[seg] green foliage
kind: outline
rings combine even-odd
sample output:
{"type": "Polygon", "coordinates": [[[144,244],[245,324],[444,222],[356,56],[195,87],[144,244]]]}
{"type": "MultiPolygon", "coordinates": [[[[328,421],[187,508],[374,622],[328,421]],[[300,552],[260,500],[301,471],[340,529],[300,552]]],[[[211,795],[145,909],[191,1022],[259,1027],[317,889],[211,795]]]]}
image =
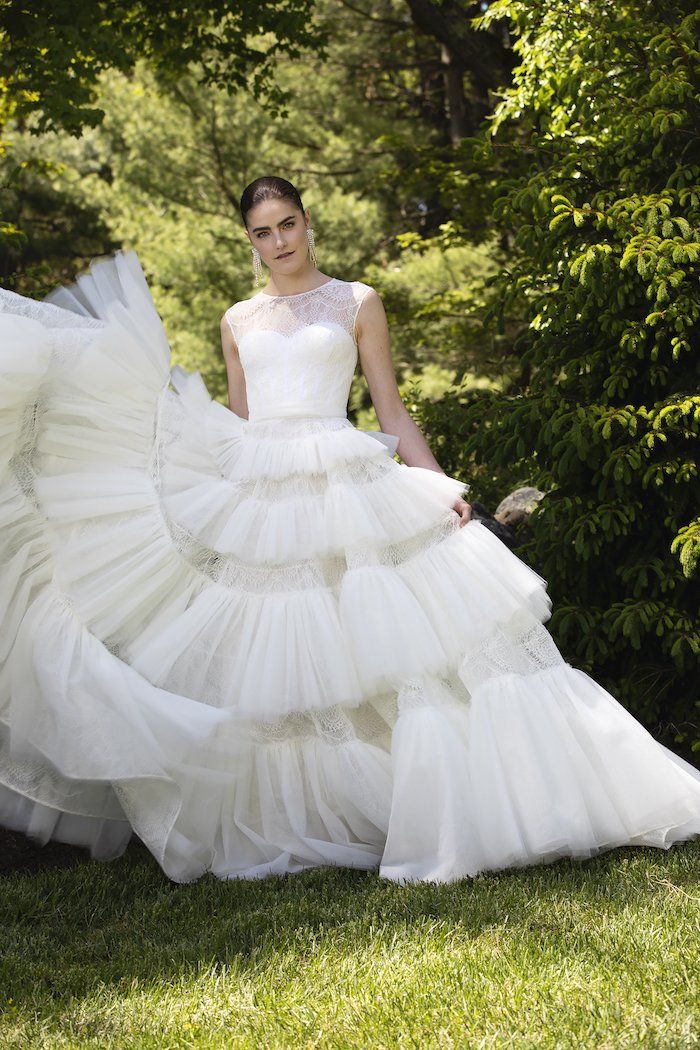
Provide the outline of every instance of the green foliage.
{"type": "MultiPolygon", "coordinates": [[[[242,186],[261,173],[278,172],[295,180],[312,215],[320,269],[331,275],[368,280],[382,292],[390,318],[393,353],[400,384],[429,365],[438,365],[456,377],[482,375],[491,344],[473,313],[485,276],[495,272],[490,245],[398,252],[393,234],[406,226],[405,214],[415,212],[414,189],[394,175],[395,165],[437,136],[406,107],[400,83],[396,91],[402,106],[370,103],[378,61],[387,67],[386,78],[402,76],[390,66],[396,60],[385,27],[347,11],[339,23],[337,3],[321,3],[318,10],[330,27],[329,62],[323,66],[313,54],[295,62],[280,55],[275,68],[278,85],[296,100],[287,117],[272,117],[256,100],[214,88],[204,89],[194,73],[163,89],[146,62],[138,63],[129,77],[110,69],[101,75],[97,102],[107,115],[98,128],[87,128],[79,140],[64,133],[35,137],[15,131],[15,156],[54,167],[55,199],[50,212],[52,219],[70,199],[97,210],[109,235],[94,241],[94,251],[77,230],[64,229],[65,255],[47,259],[43,272],[25,266],[40,217],[25,221],[31,237],[27,250],[11,255],[18,273],[11,284],[26,294],[42,296],[57,282],[70,280],[93,255],[110,250],[109,244],[135,248],[143,264],[178,364],[200,370],[213,396],[226,400],[226,375],[220,347],[219,317],[231,303],[254,293],[249,248],[237,209],[242,186]]],[[[373,415],[368,390],[358,368],[350,406],[357,419],[373,415]]],[[[503,371],[496,355],[489,372],[496,377],[503,371]]]]}
{"type": "MultiPolygon", "coordinates": [[[[17,221],[16,174],[28,162],[14,157],[14,130],[36,136],[59,131],[78,138],[102,122],[106,113],[99,103],[100,77],[107,71],[117,70],[130,77],[139,62],[144,60],[163,89],[195,74],[208,91],[215,88],[230,95],[239,92],[253,97],[272,116],[282,111],[289,98],[274,78],[280,57],[297,58],[305,48],[323,54],[327,34],[312,20],[313,0],[289,0],[283,7],[271,0],[254,4],[199,0],[178,8],[150,0],[119,4],[87,3],[82,0],[38,0],[29,5],[15,0],[5,0],[0,6],[0,193],[3,201],[0,222],[0,275],[7,286],[13,284],[18,260],[38,278],[51,274],[51,246],[37,244],[37,214],[30,204],[23,225],[17,221]]],[[[77,264],[83,253],[88,258],[112,248],[102,230],[95,230],[96,242],[90,240],[90,229],[99,225],[99,216],[92,214],[71,226],[69,207],[63,254],[77,264]]],[[[64,168],[60,160],[53,163],[53,175],[60,180],[64,168]]],[[[61,213],[61,202],[54,199],[54,209],[46,214],[61,213]]]]}
{"type": "Polygon", "coordinates": [[[495,1],[477,22],[483,27],[507,17],[514,27],[520,63],[484,134],[462,146],[458,157],[493,187],[490,222],[513,233],[512,247],[492,285],[495,295],[484,316],[496,331],[509,316],[527,320],[513,346],[522,370],[509,389],[466,398],[458,389],[449,396],[461,404],[464,448],[454,468],[475,479],[471,498],[482,498],[490,477],[535,484],[547,493],[531,516],[531,532],[519,553],[547,578],[556,605],[550,627],[573,663],[591,672],[643,721],[700,750],[696,705],[700,643],[699,598],[698,444],[700,400],[698,385],[700,234],[697,45],[700,17],[689,3],[626,2],[597,4],[594,18],[588,3],[495,1]]]}
{"type": "Polygon", "coordinates": [[[175,82],[196,62],[204,84],[214,84],[229,90],[249,88],[255,97],[265,99],[274,113],[287,98],[273,79],[275,64],[281,54],[297,57],[304,46],[323,49],[324,37],[312,20],[313,0],[288,0],[283,8],[272,0],[259,0],[254,4],[217,0],[196,0],[180,6],[164,5],[157,0],[141,0],[114,4],[76,0],[35,0],[29,5],[19,0],[5,0],[0,7],[0,97],[5,116],[20,120],[36,113],[35,133],[61,129],[79,137],[84,127],[94,127],[102,121],[105,112],[96,104],[98,75],[108,68],[130,73],[139,58],[146,58],[162,83],[175,82]]]}
{"type": "MultiPolygon", "coordinates": [[[[0,179],[4,220],[0,227],[0,284],[23,294],[44,294],[66,274],[79,268],[81,261],[120,248],[120,243],[111,236],[98,202],[86,198],[75,181],[71,182],[65,161],[57,151],[55,160],[41,153],[27,136],[18,136],[10,153],[0,157],[0,179]]],[[[92,156],[88,163],[95,163],[92,156]]]]}

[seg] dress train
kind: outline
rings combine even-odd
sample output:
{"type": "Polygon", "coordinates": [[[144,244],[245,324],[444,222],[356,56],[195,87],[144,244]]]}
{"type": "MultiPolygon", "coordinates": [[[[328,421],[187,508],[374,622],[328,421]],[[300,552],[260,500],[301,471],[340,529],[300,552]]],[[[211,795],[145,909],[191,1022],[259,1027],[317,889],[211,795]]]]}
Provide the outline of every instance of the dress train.
{"type": "Polygon", "coordinates": [[[349,319],[367,285],[335,280],[302,318],[302,305],[249,300],[258,310],[239,342],[254,412],[245,420],[212,399],[199,375],[171,366],[168,343],[137,258],[129,251],[97,262],[73,286],[57,288],[43,303],[0,289],[0,617],[0,822],[36,837],[79,843],[103,860],[118,856],[135,831],[171,879],[187,882],[210,870],[219,877],[257,877],[329,864],[374,869],[393,881],[452,880],[485,871],[579,857],[628,844],[666,848],[700,834],[700,771],[659,743],[601,686],[564,660],[544,625],[552,612],[545,581],[475,519],[460,529],[452,504],[467,488],[459,480],[394,461],[397,437],[353,427],[342,408],[357,359],[349,319]]]}

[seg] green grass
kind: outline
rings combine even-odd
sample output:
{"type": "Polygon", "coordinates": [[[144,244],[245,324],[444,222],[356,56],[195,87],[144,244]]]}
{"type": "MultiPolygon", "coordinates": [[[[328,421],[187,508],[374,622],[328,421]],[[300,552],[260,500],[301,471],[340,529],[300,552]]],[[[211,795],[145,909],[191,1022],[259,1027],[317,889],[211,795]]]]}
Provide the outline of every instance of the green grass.
{"type": "Polygon", "coordinates": [[[698,982],[700,971],[700,840],[663,850],[624,848],[581,862],[562,860],[546,866],[487,874],[447,886],[425,884],[402,888],[361,871],[322,868],[294,876],[255,881],[205,879],[185,887],[169,883],[146,852],[136,849],[112,864],[89,863],[3,879],[0,1046],[5,1047],[336,1047],[340,1048],[487,1047],[691,1047],[700,1041],[698,982]]]}

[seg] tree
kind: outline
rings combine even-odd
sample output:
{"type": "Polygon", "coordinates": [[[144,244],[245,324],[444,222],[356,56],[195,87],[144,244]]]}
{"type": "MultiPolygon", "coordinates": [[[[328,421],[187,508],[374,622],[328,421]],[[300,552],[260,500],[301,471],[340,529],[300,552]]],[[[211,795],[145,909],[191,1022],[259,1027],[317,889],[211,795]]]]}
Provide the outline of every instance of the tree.
{"type": "Polygon", "coordinates": [[[514,27],[520,63],[486,130],[461,145],[456,170],[445,176],[445,187],[453,195],[464,170],[492,187],[491,223],[515,232],[513,247],[493,284],[495,299],[487,315],[495,329],[514,317],[525,320],[513,348],[521,367],[506,391],[450,398],[449,414],[461,400],[460,426],[467,437],[461,467],[477,461],[483,473],[536,484],[547,493],[531,517],[531,535],[520,553],[549,580],[556,606],[550,627],[572,662],[592,672],[644,722],[700,749],[700,732],[694,717],[700,637],[697,578],[700,549],[697,448],[700,414],[698,387],[700,224],[697,53],[698,14],[686,0],[628,0],[591,5],[583,0],[497,0],[475,24],[487,26],[507,17],[514,27]]]}
{"type": "Polygon", "coordinates": [[[21,121],[36,113],[33,129],[37,134],[60,128],[79,137],[83,127],[98,125],[105,114],[95,103],[98,77],[106,68],[130,72],[139,59],[146,59],[162,83],[174,82],[196,63],[204,84],[216,85],[230,92],[244,88],[268,102],[275,113],[286,99],[274,80],[274,64],[282,53],[297,58],[304,47],[323,51],[324,37],[312,20],[313,0],[290,0],[283,6],[272,0],[258,0],[254,5],[241,0],[196,0],[185,5],[164,5],[156,0],[132,0],[128,2],[69,0],[35,0],[31,5],[19,0],[4,0],[0,6],[0,74],[5,115],[21,121]]]}
{"type": "MultiPolygon", "coordinates": [[[[100,75],[96,104],[107,116],[76,139],[63,132],[16,136],[15,158],[25,164],[15,215],[29,233],[29,240],[3,282],[29,295],[43,296],[58,281],[71,280],[82,259],[126,245],[137,249],[180,364],[201,370],[213,394],[225,401],[225,376],[218,338],[218,317],[231,302],[251,294],[250,248],[241,227],[238,202],[243,185],[258,175],[276,171],[297,183],[313,213],[321,268],[340,277],[366,278],[381,290],[391,318],[394,357],[399,377],[432,364],[431,391],[449,384],[449,371],[461,363],[467,345],[474,354],[470,365],[478,372],[482,340],[480,329],[466,320],[464,302],[473,302],[472,279],[493,271],[488,246],[401,256],[396,235],[422,227],[426,213],[420,206],[434,185],[429,171],[420,185],[410,177],[413,156],[445,142],[446,118],[440,84],[440,58],[437,43],[416,30],[401,0],[386,0],[367,16],[334,0],[323,0],[315,10],[320,30],[328,34],[328,56],[279,57],[274,71],[277,85],[293,102],[287,115],[272,115],[254,98],[203,85],[196,68],[163,86],[145,59],[127,75],[108,69],[100,75]],[[107,230],[90,243],[70,221],[94,208],[107,230]],[[18,203],[52,190],[55,197],[44,215],[21,209],[18,203]],[[443,290],[447,275],[453,303],[437,311],[428,301],[443,290]],[[60,173],[50,181],[36,171],[40,163],[60,173]],[[52,242],[42,232],[46,223],[64,235],[52,242]],[[425,80],[428,68],[438,79],[433,87],[425,80]]],[[[353,392],[353,410],[372,415],[366,385],[358,380],[353,392]]]]}
{"type": "MultiPolygon", "coordinates": [[[[165,6],[154,0],[135,0],[125,3],[76,0],[37,0],[29,5],[19,0],[0,0],[0,185],[3,206],[0,218],[0,251],[4,257],[3,276],[9,284],[13,263],[29,238],[26,230],[17,220],[17,193],[26,184],[27,162],[14,162],[11,140],[1,140],[8,126],[37,135],[60,130],[77,137],[104,120],[104,111],[96,104],[100,74],[112,68],[130,74],[140,59],[147,61],[161,85],[175,84],[195,67],[203,84],[219,87],[227,92],[247,91],[273,114],[283,110],[287,97],[274,80],[274,68],[281,55],[296,57],[307,47],[323,53],[325,35],[312,20],[313,0],[289,0],[283,7],[271,0],[249,4],[244,1],[199,0],[180,7],[165,6]]],[[[88,225],[100,226],[98,217],[90,214],[88,225]]],[[[41,161],[38,168],[39,182],[46,169],[41,161]]]]}

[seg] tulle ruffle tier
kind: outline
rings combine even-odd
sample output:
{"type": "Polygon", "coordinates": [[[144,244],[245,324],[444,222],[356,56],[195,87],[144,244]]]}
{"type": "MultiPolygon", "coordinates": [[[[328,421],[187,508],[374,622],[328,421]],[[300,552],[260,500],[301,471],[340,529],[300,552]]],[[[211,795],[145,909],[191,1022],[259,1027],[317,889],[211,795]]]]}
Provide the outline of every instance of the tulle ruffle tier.
{"type": "Polygon", "coordinates": [[[602,687],[563,660],[544,625],[552,610],[544,581],[476,520],[461,528],[451,505],[467,488],[457,479],[395,462],[393,436],[356,429],[344,416],[243,420],[211,399],[200,377],[169,366],[168,346],[135,258],[127,253],[94,267],[77,288],[57,290],[53,298],[65,308],[3,293],[0,326],[3,379],[0,407],[0,507],[3,641],[0,656],[0,820],[45,839],[51,836],[90,845],[96,857],[117,855],[134,829],[171,878],[186,881],[210,870],[223,877],[252,877],[329,863],[374,868],[389,879],[451,879],[485,870],[597,852],[624,843],[667,846],[700,833],[700,772],[657,743],[602,687]]]}

